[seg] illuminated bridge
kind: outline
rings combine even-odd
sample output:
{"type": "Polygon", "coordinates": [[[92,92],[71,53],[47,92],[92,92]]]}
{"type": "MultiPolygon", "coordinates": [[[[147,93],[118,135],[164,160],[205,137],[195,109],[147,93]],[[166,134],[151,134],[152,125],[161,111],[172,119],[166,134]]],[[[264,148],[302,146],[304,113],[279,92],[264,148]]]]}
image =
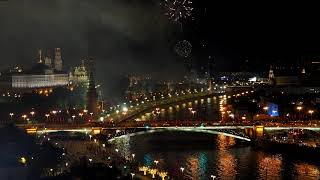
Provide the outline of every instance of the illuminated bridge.
{"type": "Polygon", "coordinates": [[[223,135],[247,141],[251,141],[251,139],[257,136],[263,136],[263,132],[288,130],[291,129],[303,129],[315,131],[320,131],[320,127],[302,127],[298,126],[290,127],[274,127],[252,126],[213,126],[209,127],[93,127],[87,128],[83,127],[75,128],[44,128],[34,129],[30,128],[26,130],[30,133],[45,134],[55,132],[76,132],[88,134],[95,134],[106,133],[110,135],[109,141],[112,141],[117,138],[127,136],[132,136],[157,132],[174,131],[194,132],[198,132],[210,134],[223,134],[223,135]]]}
{"type": "Polygon", "coordinates": [[[220,126],[218,127],[141,127],[111,128],[94,127],[90,128],[70,129],[28,129],[26,130],[31,133],[44,134],[48,134],[56,132],[75,132],[89,134],[97,134],[109,132],[110,136],[109,141],[111,141],[117,138],[125,136],[133,136],[137,135],[153,133],[157,132],[176,131],[193,132],[197,132],[211,134],[221,134],[243,140],[247,141],[251,141],[249,136],[245,135],[245,129],[252,128],[252,126],[220,126]]]}
{"type": "Polygon", "coordinates": [[[155,108],[156,107],[168,105],[186,101],[190,101],[190,100],[198,98],[202,98],[210,96],[219,95],[220,95],[225,92],[216,93],[218,92],[211,93],[213,92],[204,91],[204,92],[186,94],[177,96],[172,96],[164,98],[160,100],[147,102],[143,102],[143,103],[131,108],[126,109],[126,112],[122,112],[116,111],[110,114],[105,115],[105,119],[117,122],[125,122],[129,120],[135,119],[138,115],[149,111],[155,108]]]}

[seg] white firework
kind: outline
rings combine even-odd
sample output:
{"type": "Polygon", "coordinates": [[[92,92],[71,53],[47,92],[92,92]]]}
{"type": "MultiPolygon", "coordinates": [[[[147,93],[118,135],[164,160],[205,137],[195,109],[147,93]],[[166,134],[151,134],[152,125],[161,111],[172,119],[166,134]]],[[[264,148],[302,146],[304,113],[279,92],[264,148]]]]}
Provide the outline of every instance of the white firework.
{"type": "Polygon", "coordinates": [[[192,13],[193,9],[192,5],[192,1],[188,0],[164,0],[165,15],[168,16],[169,20],[177,22],[182,20],[186,20],[187,18],[192,17],[192,13]]]}
{"type": "Polygon", "coordinates": [[[182,40],[184,41],[179,41],[175,46],[175,50],[177,54],[181,56],[186,58],[187,57],[191,54],[192,50],[192,46],[190,42],[186,40],[182,40]]]}

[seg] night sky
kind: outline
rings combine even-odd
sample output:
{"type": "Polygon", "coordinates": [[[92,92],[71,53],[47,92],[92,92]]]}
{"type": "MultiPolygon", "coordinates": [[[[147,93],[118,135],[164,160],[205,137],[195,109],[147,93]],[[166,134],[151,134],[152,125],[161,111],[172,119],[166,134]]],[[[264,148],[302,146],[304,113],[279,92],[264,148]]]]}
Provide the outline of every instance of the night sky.
{"type": "Polygon", "coordinates": [[[170,78],[177,79],[181,78],[186,70],[183,62],[191,59],[195,62],[206,63],[209,56],[214,57],[215,69],[224,71],[237,70],[247,58],[253,70],[265,71],[271,61],[277,60],[284,61],[295,61],[303,55],[318,56],[320,51],[319,20],[320,14],[312,8],[305,8],[300,5],[294,7],[290,4],[236,4],[229,2],[224,4],[203,0],[193,1],[193,16],[179,22],[168,21],[168,17],[164,15],[164,9],[160,4],[164,0],[52,0],[48,1],[40,0],[0,0],[0,65],[2,70],[10,65],[21,64],[25,66],[30,66],[35,62],[38,48],[48,48],[61,47],[64,62],[67,67],[79,64],[82,57],[93,56],[96,60],[96,73],[107,97],[116,94],[119,80],[125,74],[142,74],[147,73],[155,77],[166,79],[170,78]],[[178,57],[174,50],[174,46],[179,40],[187,39],[193,46],[191,57],[187,58],[178,57]]]}

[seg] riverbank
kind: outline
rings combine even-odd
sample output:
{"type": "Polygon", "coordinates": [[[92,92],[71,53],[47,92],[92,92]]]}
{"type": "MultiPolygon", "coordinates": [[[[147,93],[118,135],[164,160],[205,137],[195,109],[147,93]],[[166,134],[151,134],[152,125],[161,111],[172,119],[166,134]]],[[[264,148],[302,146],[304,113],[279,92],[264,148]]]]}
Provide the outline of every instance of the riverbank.
{"type": "Polygon", "coordinates": [[[61,160],[57,156],[62,153],[55,147],[48,143],[41,144],[37,143],[35,138],[27,134],[22,130],[15,127],[15,126],[10,125],[0,128],[0,160],[0,179],[17,179],[21,180],[28,179],[39,179],[43,174],[43,169],[48,169],[52,167],[61,160]]]}

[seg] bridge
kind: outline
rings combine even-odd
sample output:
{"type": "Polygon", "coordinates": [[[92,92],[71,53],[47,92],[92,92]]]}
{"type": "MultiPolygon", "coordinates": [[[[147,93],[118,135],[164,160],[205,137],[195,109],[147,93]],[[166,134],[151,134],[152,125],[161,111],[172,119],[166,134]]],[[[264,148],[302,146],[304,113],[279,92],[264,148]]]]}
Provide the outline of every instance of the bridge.
{"type": "Polygon", "coordinates": [[[225,126],[220,126],[198,127],[183,126],[181,127],[89,127],[91,128],[86,127],[72,128],[68,129],[64,128],[55,128],[31,129],[27,129],[27,132],[31,133],[44,134],[48,134],[56,132],[75,132],[94,135],[97,134],[103,134],[108,135],[108,141],[112,141],[118,138],[129,136],[133,136],[158,132],[172,131],[191,132],[196,132],[210,134],[220,134],[242,140],[246,141],[250,141],[258,137],[262,137],[264,133],[287,130],[296,129],[302,129],[316,131],[320,131],[320,127],[291,126],[275,127],[251,126],[247,125],[225,126]]]}
{"type": "MultiPolygon", "coordinates": [[[[175,124],[170,123],[165,126],[160,122],[145,122],[138,123],[134,121],[135,117],[141,114],[154,109],[154,108],[192,100],[198,98],[203,98],[214,95],[222,95],[218,93],[211,93],[208,91],[197,93],[189,93],[179,96],[174,97],[170,95],[168,98],[163,98],[162,100],[146,102],[127,109],[121,113],[115,111],[113,113],[105,115],[109,120],[116,121],[117,125],[99,121],[83,124],[34,124],[20,125],[20,127],[24,128],[30,133],[47,133],[63,131],[66,132],[78,132],[87,134],[92,133],[94,134],[103,132],[104,131],[125,132],[127,136],[129,131],[131,135],[135,135],[143,133],[148,133],[166,131],[189,131],[213,134],[224,134],[224,135],[250,141],[252,134],[256,134],[260,132],[252,133],[257,130],[257,127],[252,125],[232,124],[227,125],[209,122],[208,123],[202,122],[200,124],[196,124],[196,122],[191,122],[175,124]]],[[[320,131],[320,126],[310,127],[312,126],[296,126],[285,124],[281,126],[273,127],[263,127],[263,131],[275,131],[293,129],[306,129],[314,131],[320,131]]],[[[123,135],[125,134],[111,133],[114,138],[119,135],[123,135]]],[[[248,91],[241,93],[244,94],[252,93],[254,91],[248,91]]]]}
{"type": "MultiPolygon", "coordinates": [[[[250,137],[246,135],[242,129],[220,128],[221,129],[216,128],[212,129],[213,128],[197,127],[152,127],[154,128],[142,129],[138,130],[134,132],[126,133],[126,131],[125,131],[121,133],[121,131],[114,135],[115,136],[110,137],[108,141],[111,142],[118,138],[121,138],[127,136],[134,136],[148,134],[152,133],[165,132],[171,131],[180,132],[195,132],[202,133],[219,135],[220,134],[230,137],[247,141],[251,141],[250,137]]],[[[244,128],[246,127],[242,127],[240,128],[244,128]]]]}
{"type": "Polygon", "coordinates": [[[119,138],[126,136],[134,136],[144,134],[148,134],[158,132],[176,131],[185,132],[194,132],[210,134],[221,134],[230,137],[247,141],[251,141],[250,137],[245,134],[245,130],[253,127],[251,126],[221,126],[219,127],[132,127],[118,128],[120,127],[114,128],[108,128],[94,127],[90,128],[70,129],[27,129],[31,133],[43,134],[47,134],[59,132],[74,132],[88,134],[103,134],[108,135],[108,141],[112,141],[119,138]]]}
{"type": "Polygon", "coordinates": [[[218,95],[222,95],[220,94],[224,92],[219,92],[201,91],[203,92],[194,93],[190,92],[178,95],[170,95],[169,93],[168,97],[164,97],[164,95],[160,100],[154,101],[148,101],[146,102],[142,101],[139,105],[139,103],[135,106],[130,107],[126,108],[121,111],[121,109],[108,114],[103,115],[104,119],[111,120],[109,121],[123,122],[134,119],[140,114],[148,112],[157,107],[174,104],[177,103],[187,101],[185,102],[195,99],[200,98],[204,98],[209,96],[218,95]]]}

